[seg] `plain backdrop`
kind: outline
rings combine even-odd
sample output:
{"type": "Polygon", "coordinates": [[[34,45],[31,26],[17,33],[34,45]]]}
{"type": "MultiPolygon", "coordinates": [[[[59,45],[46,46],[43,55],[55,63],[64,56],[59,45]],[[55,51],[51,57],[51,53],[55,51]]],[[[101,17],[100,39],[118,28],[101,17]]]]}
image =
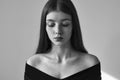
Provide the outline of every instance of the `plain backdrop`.
{"type": "MultiPolygon", "coordinates": [[[[47,0],[0,0],[0,80],[23,80],[25,64],[27,59],[35,53],[38,43],[39,38],[40,20],[41,12],[43,7],[47,0]]],[[[90,53],[95,55],[100,59],[101,63],[101,67],[103,71],[110,75],[119,79],[120,79],[120,8],[120,0],[72,0],[77,10],[79,17],[83,38],[84,44],[87,49],[90,53]]]]}

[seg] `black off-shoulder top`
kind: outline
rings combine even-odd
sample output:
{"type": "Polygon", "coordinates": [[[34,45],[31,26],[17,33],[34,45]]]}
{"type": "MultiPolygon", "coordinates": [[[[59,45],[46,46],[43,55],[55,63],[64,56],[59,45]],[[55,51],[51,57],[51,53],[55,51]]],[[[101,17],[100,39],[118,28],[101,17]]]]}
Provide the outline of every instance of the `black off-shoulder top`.
{"type": "Polygon", "coordinates": [[[62,79],[54,78],[56,77],[51,76],[44,72],[39,70],[36,68],[26,63],[25,68],[24,76],[24,80],[101,80],[101,70],[100,63],[97,64],[82,71],[76,73],[72,75],[62,79]]]}

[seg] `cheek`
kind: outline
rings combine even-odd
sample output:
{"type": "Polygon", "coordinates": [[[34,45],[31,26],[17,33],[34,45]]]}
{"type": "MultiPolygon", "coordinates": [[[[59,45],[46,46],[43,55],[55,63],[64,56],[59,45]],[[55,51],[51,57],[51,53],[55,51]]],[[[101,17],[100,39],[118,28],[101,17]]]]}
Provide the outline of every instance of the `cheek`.
{"type": "Polygon", "coordinates": [[[67,28],[65,32],[66,32],[66,34],[70,35],[72,32],[72,27],[68,27],[70,28],[67,28]]]}
{"type": "Polygon", "coordinates": [[[72,28],[71,27],[66,29],[65,29],[64,33],[65,31],[65,36],[67,37],[71,37],[72,32],[72,28]]]}
{"type": "Polygon", "coordinates": [[[51,37],[53,33],[53,30],[47,27],[46,26],[46,31],[49,37],[51,37]]]}

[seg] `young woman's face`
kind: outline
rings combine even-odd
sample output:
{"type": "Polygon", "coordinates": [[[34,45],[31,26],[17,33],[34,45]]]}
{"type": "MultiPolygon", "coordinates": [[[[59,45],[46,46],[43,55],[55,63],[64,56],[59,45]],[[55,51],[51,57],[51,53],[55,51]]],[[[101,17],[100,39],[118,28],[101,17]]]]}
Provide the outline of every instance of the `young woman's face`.
{"type": "Polygon", "coordinates": [[[48,15],[46,17],[46,31],[48,35],[49,38],[54,45],[62,45],[70,41],[70,39],[72,32],[72,19],[70,15],[63,12],[60,12],[55,11],[48,13],[48,15]]]}

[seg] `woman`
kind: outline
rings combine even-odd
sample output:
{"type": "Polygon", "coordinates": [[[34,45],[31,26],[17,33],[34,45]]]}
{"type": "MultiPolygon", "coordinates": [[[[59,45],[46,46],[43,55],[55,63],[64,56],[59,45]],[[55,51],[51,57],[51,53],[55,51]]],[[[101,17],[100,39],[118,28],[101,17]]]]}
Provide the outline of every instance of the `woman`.
{"type": "Polygon", "coordinates": [[[43,10],[41,17],[40,39],[36,54],[32,56],[28,59],[26,63],[24,79],[27,80],[101,80],[100,62],[97,57],[88,53],[84,47],[82,40],[82,34],[81,36],[80,26],[76,10],[73,4],[70,0],[49,0],[46,4],[43,10]]]}

